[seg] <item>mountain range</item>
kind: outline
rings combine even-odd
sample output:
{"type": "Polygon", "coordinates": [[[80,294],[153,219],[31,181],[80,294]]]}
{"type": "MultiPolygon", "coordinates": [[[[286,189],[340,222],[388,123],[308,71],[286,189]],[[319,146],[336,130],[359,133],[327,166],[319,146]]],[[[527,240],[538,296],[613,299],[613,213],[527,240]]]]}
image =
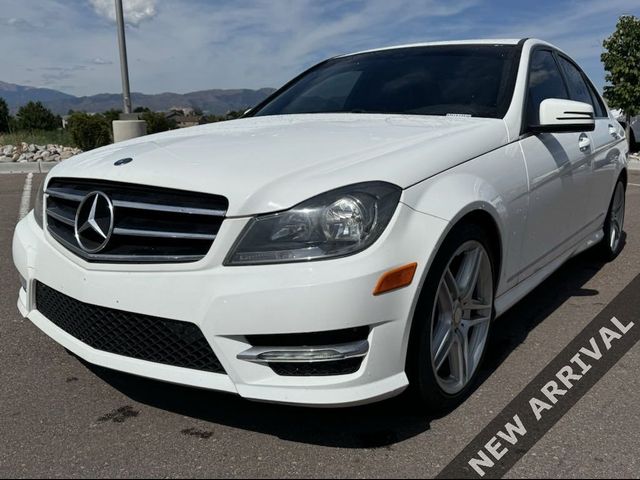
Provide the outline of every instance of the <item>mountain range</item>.
{"type": "MultiPolygon", "coordinates": [[[[242,110],[258,104],[275,90],[271,88],[263,88],[258,90],[246,89],[217,89],[205,90],[181,94],[169,92],[157,94],[132,93],[132,107],[146,107],[156,111],[166,111],[174,107],[189,107],[213,114],[223,114],[232,110],[242,110]]],[[[89,96],[79,97],[51,89],[31,87],[7,83],[0,81],[0,97],[5,99],[11,111],[15,112],[19,107],[30,101],[40,101],[56,114],[65,115],[70,110],[91,112],[101,112],[111,109],[122,109],[122,94],[111,94],[105,93],[89,96]]]]}

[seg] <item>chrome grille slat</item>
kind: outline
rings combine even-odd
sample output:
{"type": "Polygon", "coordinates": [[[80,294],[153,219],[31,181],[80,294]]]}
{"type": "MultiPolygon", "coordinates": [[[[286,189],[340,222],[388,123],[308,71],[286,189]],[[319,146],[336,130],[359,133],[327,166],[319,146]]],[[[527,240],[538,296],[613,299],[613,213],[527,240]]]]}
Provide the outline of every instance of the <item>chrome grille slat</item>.
{"type": "Polygon", "coordinates": [[[73,227],[75,223],[75,218],[71,218],[63,215],[58,209],[57,209],[52,208],[48,209],[47,214],[56,220],[57,220],[66,224],[73,227]]]}
{"type": "Polygon", "coordinates": [[[156,211],[165,212],[179,213],[222,217],[226,214],[226,210],[214,210],[195,208],[174,207],[167,205],[158,205],[147,203],[134,202],[118,200],[113,200],[114,207],[156,211]]]}
{"type": "MultiPolygon", "coordinates": [[[[91,261],[107,263],[132,263],[131,256],[127,255],[94,254],[90,254],[85,252],[76,246],[52,232],[51,231],[52,236],[69,250],[88,261],[91,261]]],[[[140,259],[133,263],[158,263],[191,262],[199,260],[203,257],[199,256],[193,255],[156,255],[154,256],[145,256],[144,259],[140,259]]]]}
{"type": "Polygon", "coordinates": [[[209,240],[213,241],[216,237],[216,235],[212,234],[185,233],[179,232],[155,231],[139,229],[115,228],[113,234],[116,235],[135,236],[146,237],[154,237],[167,238],[209,240]]]}
{"type": "MultiPolygon", "coordinates": [[[[181,207],[123,200],[114,199],[113,203],[115,207],[142,210],[147,210],[165,212],[179,213],[220,217],[224,217],[227,210],[185,207],[181,207]]],[[[85,195],[77,194],[55,188],[48,188],[45,193],[52,197],[67,200],[81,202],[85,195]]]]}
{"type": "Polygon", "coordinates": [[[67,192],[52,188],[46,188],[45,194],[52,197],[67,200],[76,201],[79,203],[81,202],[84,196],[67,192]]]}
{"type": "Polygon", "coordinates": [[[216,237],[228,207],[228,200],[222,196],[115,182],[81,179],[55,178],[50,181],[45,192],[47,228],[52,237],[63,246],[86,261],[104,263],[173,263],[198,261],[207,254],[216,237]],[[80,247],[75,236],[75,221],[77,209],[87,194],[97,191],[103,193],[111,199],[114,207],[114,225],[112,237],[102,251],[95,253],[88,253],[80,247]]]}

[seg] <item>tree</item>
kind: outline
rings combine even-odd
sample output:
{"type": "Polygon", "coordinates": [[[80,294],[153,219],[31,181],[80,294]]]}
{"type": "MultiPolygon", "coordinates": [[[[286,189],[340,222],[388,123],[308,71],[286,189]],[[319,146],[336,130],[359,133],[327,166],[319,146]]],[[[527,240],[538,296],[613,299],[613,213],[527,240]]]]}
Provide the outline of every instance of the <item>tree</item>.
{"type": "Polygon", "coordinates": [[[98,114],[92,115],[82,112],[74,112],[68,119],[68,128],[75,144],[80,148],[85,151],[107,145],[111,142],[111,127],[105,116],[98,114]]]}
{"type": "Polygon", "coordinates": [[[113,121],[119,120],[122,110],[116,109],[111,109],[104,112],[103,115],[106,119],[110,125],[111,125],[113,121]]]}
{"type": "Polygon", "coordinates": [[[621,109],[627,117],[626,127],[627,131],[627,138],[630,138],[630,117],[640,114],[640,19],[634,16],[622,16],[618,21],[615,32],[603,42],[604,51],[601,56],[606,72],[605,79],[607,83],[604,88],[604,95],[611,107],[621,109]]]}
{"type": "Polygon", "coordinates": [[[9,109],[7,104],[5,100],[0,97],[0,133],[4,133],[9,132],[10,128],[9,129],[10,122],[9,109]]]}
{"type": "Polygon", "coordinates": [[[226,118],[222,116],[218,116],[214,114],[210,114],[212,115],[204,115],[201,120],[204,124],[213,123],[226,120],[224,119],[226,118]]]}
{"type": "Polygon", "coordinates": [[[147,133],[150,134],[162,132],[176,128],[176,124],[175,121],[167,119],[164,113],[158,112],[146,111],[140,114],[140,119],[145,121],[147,125],[147,133]]]}
{"type": "Polygon", "coordinates": [[[53,113],[40,102],[30,102],[18,109],[17,118],[17,122],[20,129],[31,131],[36,130],[54,130],[62,126],[61,124],[53,113]]]}
{"type": "Polygon", "coordinates": [[[234,111],[232,110],[223,115],[218,115],[212,114],[203,116],[202,121],[204,123],[213,123],[230,120],[236,119],[241,117],[244,115],[244,111],[234,111]]]}
{"type": "Polygon", "coordinates": [[[231,110],[233,111],[228,111],[226,114],[226,119],[229,120],[236,119],[241,117],[244,115],[244,111],[238,110],[239,111],[235,111],[231,110]]]}

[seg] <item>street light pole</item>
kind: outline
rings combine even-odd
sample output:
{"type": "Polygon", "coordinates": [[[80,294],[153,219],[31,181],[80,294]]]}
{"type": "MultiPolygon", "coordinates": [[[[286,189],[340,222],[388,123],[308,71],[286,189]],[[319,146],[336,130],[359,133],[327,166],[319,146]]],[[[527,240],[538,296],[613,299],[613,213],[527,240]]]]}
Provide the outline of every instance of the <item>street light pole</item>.
{"type": "Polygon", "coordinates": [[[116,14],[118,33],[118,39],[120,54],[120,58],[122,82],[122,89],[124,109],[125,114],[131,114],[131,102],[129,78],[126,46],[125,33],[125,26],[123,16],[123,9],[122,0],[115,0],[116,14]]]}
{"type": "Polygon", "coordinates": [[[122,0],[115,0],[117,26],[118,30],[118,39],[120,54],[120,58],[122,81],[122,93],[123,97],[124,113],[120,116],[120,120],[115,120],[112,122],[113,130],[113,139],[115,143],[133,138],[139,137],[146,134],[146,122],[131,114],[131,98],[129,80],[127,54],[126,50],[125,29],[122,0]]]}

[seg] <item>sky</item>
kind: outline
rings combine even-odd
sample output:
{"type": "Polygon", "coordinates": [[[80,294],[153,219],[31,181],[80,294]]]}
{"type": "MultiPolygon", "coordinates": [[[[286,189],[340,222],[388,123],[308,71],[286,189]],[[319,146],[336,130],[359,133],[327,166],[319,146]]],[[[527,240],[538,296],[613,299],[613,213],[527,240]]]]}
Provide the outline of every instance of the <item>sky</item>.
{"type": "MultiPolygon", "coordinates": [[[[599,88],[605,83],[600,59],[602,40],[613,32],[618,16],[625,14],[640,16],[640,0],[124,0],[127,39],[132,90],[146,93],[175,92],[180,93],[215,88],[245,88],[278,87],[311,65],[334,55],[391,45],[450,39],[536,37],[549,41],[564,50],[580,64],[599,88]]],[[[116,31],[114,0],[0,0],[0,81],[55,89],[79,96],[121,91],[116,31]]]]}

